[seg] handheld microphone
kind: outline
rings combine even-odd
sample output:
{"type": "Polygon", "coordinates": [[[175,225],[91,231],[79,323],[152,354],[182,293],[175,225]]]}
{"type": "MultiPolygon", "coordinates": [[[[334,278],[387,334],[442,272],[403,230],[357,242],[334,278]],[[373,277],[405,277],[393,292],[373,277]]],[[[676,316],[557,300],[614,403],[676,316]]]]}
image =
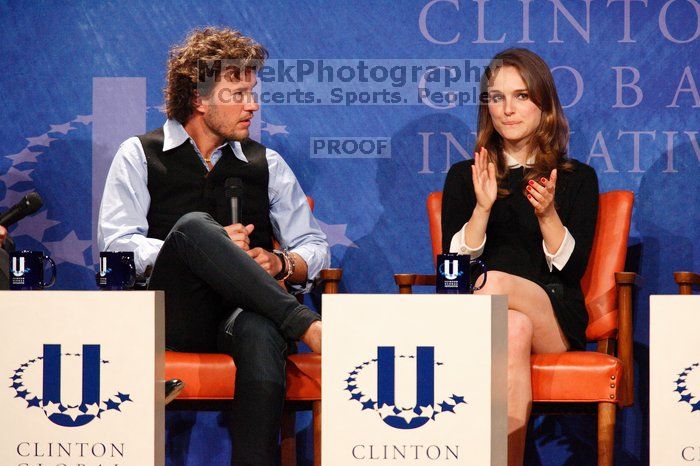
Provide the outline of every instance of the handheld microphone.
{"type": "Polygon", "coordinates": [[[0,225],[7,228],[25,217],[34,213],[40,209],[43,205],[43,202],[40,196],[37,192],[32,192],[24,197],[15,205],[0,215],[0,225]]]}
{"type": "Polygon", "coordinates": [[[241,178],[232,177],[225,180],[225,197],[230,201],[231,219],[231,224],[241,223],[240,222],[242,216],[241,197],[242,197],[243,185],[241,178]]]}

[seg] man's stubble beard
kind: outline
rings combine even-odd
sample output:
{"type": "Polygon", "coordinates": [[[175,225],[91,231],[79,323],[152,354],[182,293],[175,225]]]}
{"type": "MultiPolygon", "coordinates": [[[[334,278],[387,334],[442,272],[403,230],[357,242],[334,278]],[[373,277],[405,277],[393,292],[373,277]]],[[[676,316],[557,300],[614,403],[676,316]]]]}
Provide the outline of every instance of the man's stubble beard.
{"type": "Polygon", "coordinates": [[[204,116],[204,121],[208,128],[218,136],[229,141],[242,141],[249,137],[249,129],[236,129],[237,121],[232,125],[233,127],[229,129],[226,128],[227,124],[220,112],[217,105],[210,106],[210,111],[204,116]]]}

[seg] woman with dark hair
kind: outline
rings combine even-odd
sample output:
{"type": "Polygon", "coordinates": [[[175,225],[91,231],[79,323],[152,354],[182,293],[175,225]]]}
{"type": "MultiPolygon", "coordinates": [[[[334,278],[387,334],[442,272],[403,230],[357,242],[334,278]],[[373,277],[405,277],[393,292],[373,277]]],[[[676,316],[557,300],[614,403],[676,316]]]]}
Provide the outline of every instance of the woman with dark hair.
{"type": "Polygon", "coordinates": [[[510,465],[522,465],[526,430],[532,402],[530,353],[553,353],[584,348],[588,317],[580,285],[591,249],[598,207],[598,183],[594,169],[567,156],[569,131],[549,67],[539,56],[525,49],[508,49],[495,56],[481,80],[482,103],[479,107],[476,152],[473,160],[460,162],[451,167],[444,185],[442,215],[443,250],[478,257],[485,261],[489,270],[487,283],[478,293],[508,295],[508,461],[510,465]]]}

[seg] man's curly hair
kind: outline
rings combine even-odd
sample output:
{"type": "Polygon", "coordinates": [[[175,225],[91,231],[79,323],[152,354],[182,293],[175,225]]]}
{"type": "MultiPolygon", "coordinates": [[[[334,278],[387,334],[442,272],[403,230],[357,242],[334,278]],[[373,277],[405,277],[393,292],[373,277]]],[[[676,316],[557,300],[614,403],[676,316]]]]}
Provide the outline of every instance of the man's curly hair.
{"type": "Polygon", "coordinates": [[[164,91],[167,117],[178,121],[184,125],[192,113],[197,90],[205,96],[207,92],[206,83],[211,83],[211,78],[207,79],[205,72],[213,72],[216,82],[221,78],[221,60],[235,60],[236,69],[232,70],[234,77],[239,77],[239,70],[255,70],[261,67],[268,54],[267,50],[251,38],[243,35],[238,31],[228,28],[208,27],[191,31],[182,43],[173,46],[170,51],[167,67],[167,82],[164,91]]]}

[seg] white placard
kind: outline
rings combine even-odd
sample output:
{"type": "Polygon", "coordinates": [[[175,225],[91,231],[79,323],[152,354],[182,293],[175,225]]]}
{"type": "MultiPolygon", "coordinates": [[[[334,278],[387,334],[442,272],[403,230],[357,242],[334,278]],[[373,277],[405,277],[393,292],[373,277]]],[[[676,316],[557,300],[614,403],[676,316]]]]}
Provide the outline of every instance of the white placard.
{"type": "Polygon", "coordinates": [[[336,466],[374,464],[395,464],[500,465],[506,463],[507,441],[507,301],[505,296],[444,295],[338,295],[323,295],[323,345],[322,452],[323,464],[336,466]]]}
{"type": "Polygon", "coordinates": [[[0,378],[8,382],[0,388],[0,410],[6,423],[0,436],[0,464],[10,466],[56,466],[60,465],[105,466],[160,466],[164,464],[164,334],[163,297],[161,292],[0,291],[1,326],[0,378]]]}
{"type": "Polygon", "coordinates": [[[650,296],[650,338],[649,342],[650,362],[650,465],[677,465],[696,464],[700,459],[700,340],[697,335],[700,324],[700,296],[650,296]]]}

